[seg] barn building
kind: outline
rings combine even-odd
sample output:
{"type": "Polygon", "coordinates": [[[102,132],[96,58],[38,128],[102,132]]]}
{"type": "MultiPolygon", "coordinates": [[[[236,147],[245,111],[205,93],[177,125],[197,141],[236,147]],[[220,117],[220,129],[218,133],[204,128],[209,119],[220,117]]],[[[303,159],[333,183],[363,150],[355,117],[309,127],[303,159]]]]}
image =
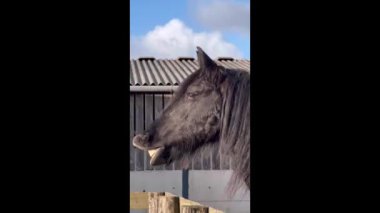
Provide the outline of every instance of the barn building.
{"type": "MultiPolygon", "coordinates": [[[[134,60],[130,60],[130,158],[130,187],[131,191],[167,191],[205,204],[228,212],[249,212],[249,192],[239,192],[233,199],[228,199],[225,194],[225,187],[231,175],[231,164],[230,159],[225,156],[220,156],[213,152],[203,155],[192,162],[189,171],[185,171],[181,170],[178,164],[174,163],[168,166],[161,166],[153,168],[149,165],[150,158],[147,153],[132,147],[132,139],[135,135],[143,132],[155,119],[159,117],[162,110],[167,104],[180,83],[198,69],[198,62],[194,58],[184,57],[171,60],[166,60],[156,59],[152,57],[144,57],[134,60]]],[[[215,60],[216,63],[227,68],[236,68],[250,71],[250,61],[223,57],[215,60]]]]}

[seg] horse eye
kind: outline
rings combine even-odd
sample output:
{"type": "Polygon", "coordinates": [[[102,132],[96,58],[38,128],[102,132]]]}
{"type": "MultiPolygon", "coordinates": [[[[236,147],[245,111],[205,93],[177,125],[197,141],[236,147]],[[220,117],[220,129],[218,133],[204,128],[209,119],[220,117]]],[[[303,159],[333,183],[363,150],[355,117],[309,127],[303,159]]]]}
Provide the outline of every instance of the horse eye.
{"type": "Polygon", "coordinates": [[[200,93],[193,92],[191,93],[187,93],[187,96],[191,98],[192,98],[200,93]]]}

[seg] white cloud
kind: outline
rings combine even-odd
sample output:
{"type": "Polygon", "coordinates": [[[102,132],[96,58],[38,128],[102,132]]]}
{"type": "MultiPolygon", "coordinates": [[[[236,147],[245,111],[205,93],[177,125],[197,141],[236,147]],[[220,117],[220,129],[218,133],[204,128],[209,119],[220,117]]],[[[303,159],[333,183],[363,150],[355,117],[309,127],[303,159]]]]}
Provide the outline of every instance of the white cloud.
{"type": "Polygon", "coordinates": [[[131,42],[131,48],[130,50],[131,58],[135,58],[143,56],[152,56],[158,58],[176,58],[182,56],[189,56],[196,57],[196,46],[199,46],[212,58],[223,56],[227,56],[235,58],[242,58],[242,53],[234,45],[224,40],[221,33],[217,32],[194,32],[181,21],[177,19],[173,19],[163,26],[157,26],[145,35],[140,37],[132,37],[131,42]]]}
{"type": "Polygon", "coordinates": [[[190,4],[194,4],[195,14],[195,18],[204,26],[212,30],[225,31],[238,32],[249,36],[250,30],[250,3],[248,2],[244,3],[235,1],[227,0],[213,0],[211,1],[190,1],[190,4]]]}

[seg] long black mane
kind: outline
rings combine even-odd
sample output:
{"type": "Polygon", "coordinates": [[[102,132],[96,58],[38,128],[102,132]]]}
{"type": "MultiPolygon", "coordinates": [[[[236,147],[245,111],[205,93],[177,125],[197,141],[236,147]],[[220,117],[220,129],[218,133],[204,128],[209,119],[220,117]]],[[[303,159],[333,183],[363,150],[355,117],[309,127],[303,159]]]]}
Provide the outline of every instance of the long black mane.
{"type": "Polygon", "coordinates": [[[220,136],[220,152],[226,154],[232,158],[232,165],[234,172],[229,184],[229,190],[233,195],[239,187],[240,188],[245,183],[250,190],[250,76],[248,72],[236,70],[238,71],[227,70],[226,84],[227,88],[223,98],[223,105],[221,118],[222,120],[220,136]]]}

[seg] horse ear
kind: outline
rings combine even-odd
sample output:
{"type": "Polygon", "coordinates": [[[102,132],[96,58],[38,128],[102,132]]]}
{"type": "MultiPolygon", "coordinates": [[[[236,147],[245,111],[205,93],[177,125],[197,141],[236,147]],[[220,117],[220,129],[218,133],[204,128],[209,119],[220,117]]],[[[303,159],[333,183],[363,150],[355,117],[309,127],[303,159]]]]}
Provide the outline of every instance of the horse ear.
{"type": "Polygon", "coordinates": [[[198,62],[199,62],[200,69],[203,74],[202,73],[203,78],[204,78],[210,82],[216,84],[219,82],[220,73],[218,71],[218,66],[203,50],[199,47],[197,47],[198,62]]]}
{"type": "Polygon", "coordinates": [[[197,53],[199,65],[201,69],[202,70],[206,71],[207,70],[214,71],[217,66],[217,65],[203,50],[199,47],[197,47],[197,53]]]}

